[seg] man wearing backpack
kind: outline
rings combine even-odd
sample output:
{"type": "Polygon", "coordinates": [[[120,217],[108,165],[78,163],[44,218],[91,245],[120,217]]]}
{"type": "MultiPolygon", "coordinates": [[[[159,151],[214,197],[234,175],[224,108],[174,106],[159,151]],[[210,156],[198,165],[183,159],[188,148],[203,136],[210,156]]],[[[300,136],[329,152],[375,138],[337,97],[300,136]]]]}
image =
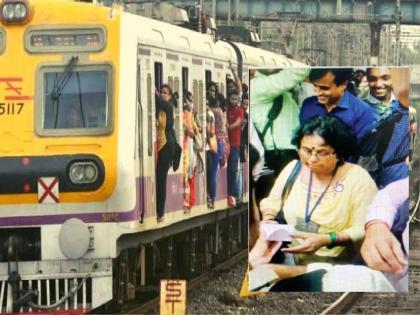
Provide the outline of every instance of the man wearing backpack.
{"type": "Polygon", "coordinates": [[[294,131],[299,125],[299,107],[292,95],[291,90],[306,79],[309,73],[309,68],[302,69],[264,70],[258,70],[255,74],[250,83],[250,116],[265,150],[264,158],[269,171],[267,175],[260,177],[258,184],[256,186],[256,202],[268,195],[275,180],[282,169],[291,161],[298,158],[295,146],[291,144],[291,139],[294,131]]]}
{"type": "Polygon", "coordinates": [[[374,111],[374,118],[375,122],[384,119],[390,115],[393,107],[398,107],[398,101],[395,95],[392,91],[391,73],[389,68],[367,68],[367,76],[369,91],[368,97],[363,100],[370,105],[374,111]]]}
{"type": "Polygon", "coordinates": [[[369,87],[369,96],[365,101],[369,104],[374,111],[375,126],[362,142],[365,149],[363,155],[375,157],[377,164],[374,170],[369,170],[372,176],[375,180],[379,189],[394,181],[402,179],[408,176],[409,171],[409,167],[405,161],[409,153],[410,140],[409,133],[409,121],[408,98],[405,94],[408,94],[408,69],[391,69],[383,67],[379,68],[367,68],[367,76],[369,87]]]}

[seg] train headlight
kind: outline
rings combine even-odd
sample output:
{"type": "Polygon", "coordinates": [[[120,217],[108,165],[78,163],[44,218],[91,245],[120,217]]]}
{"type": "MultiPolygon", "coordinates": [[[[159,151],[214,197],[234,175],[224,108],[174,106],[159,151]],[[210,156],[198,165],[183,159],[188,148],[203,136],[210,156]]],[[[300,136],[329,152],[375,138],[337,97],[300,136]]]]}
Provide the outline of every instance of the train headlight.
{"type": "Polygon", "coordinates": [[[31,8],[27,0],[6,0],[1,3],[0,8],[0,17],[3,23],[9,24],[16,23],[23,23],[28,22],[29,18],[30,18],[31,8]]]}
{"type": "Polygon", "coordinates": [[[95,182],[98,176],[98,169],[97,165],[93,162],[76,162],[72,164],[71,165],[69,169],[69,177],[72,183],[75,184],[87,184],[95,182]]]}

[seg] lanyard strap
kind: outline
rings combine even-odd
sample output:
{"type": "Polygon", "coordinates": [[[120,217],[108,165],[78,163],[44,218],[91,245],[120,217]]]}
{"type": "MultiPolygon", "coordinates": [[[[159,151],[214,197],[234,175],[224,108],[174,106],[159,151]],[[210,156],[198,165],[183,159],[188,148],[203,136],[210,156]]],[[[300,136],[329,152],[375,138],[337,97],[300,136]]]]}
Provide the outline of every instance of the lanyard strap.
{"type": "Polygon", "coordinates": [[[312,184],[313,175],[312,170],[310,173],[309,184],[307,196],[305,211],[305,223],[309,222],[313,213],[323,198],[326,192],[330,186],[335,175],[337,170],[337,166],[334,170],[333,174],[327,186],[321,194],[317,201],[315,203],[311,211],[308,213],[310,203],[310,199],[312,184]]]}

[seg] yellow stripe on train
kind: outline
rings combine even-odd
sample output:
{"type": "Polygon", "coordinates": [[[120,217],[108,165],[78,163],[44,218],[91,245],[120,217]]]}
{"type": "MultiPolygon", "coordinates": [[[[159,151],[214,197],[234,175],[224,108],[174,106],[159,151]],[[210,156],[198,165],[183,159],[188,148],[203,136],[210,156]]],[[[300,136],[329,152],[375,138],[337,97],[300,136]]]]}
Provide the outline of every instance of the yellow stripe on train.
{"type": "MultiPolygon", "coordinates": [[[[120,13],[114,10],[111,16],[109,8],[98,7],[94,10],[84,4],[70,1],[40,1],[30,1],[33,6],[33,15],[28,24],[0,24],[0,70],[0,158],[20,157],[55,156],[74,154],[93,154],[100,158],[104,164],[107,175],[102,186],[94,192],[60,192],[60,202],[74,202],[97,201],[107,199],[112,193],[116,184],[118,132],[118,84],[119,63],[120,13]],[[106,83],[106,96],[108,105],[101,128],[83,128],[59,132],[67,128],[60,128],[62,112],[55,117],[58,105],[51,100],[54,88],[46,85],[53,85],[74,55],[78,60],[73,69],[81,74],[76,78],[75,74],[69,84],[73,84],[79,80],[90,80],[87,70],[97,71],[106,83]],[[41,103],[52,103],[50,113],[41,103]],[[103,45],[97,49],[93,46],[103,45]],[[101,34],[95,33],[98,29],[101,34]]],[[[22,194],[0,194],[0,204],[38,203],[38,196],[35,190],[25,194],[22,186],[22,194]]],[[[59,98],[70,97],[64,88],[59,98]]],[[[95,95],[97,87],[92,86],[90,93],[95,95]]],[[[76,100],[75,107],[81,107],[76,100]]],[[[86,103],[90,100],[80,100],[86,103]]],[[[85,125],[91,122],[85,121],[85,125]]]]}

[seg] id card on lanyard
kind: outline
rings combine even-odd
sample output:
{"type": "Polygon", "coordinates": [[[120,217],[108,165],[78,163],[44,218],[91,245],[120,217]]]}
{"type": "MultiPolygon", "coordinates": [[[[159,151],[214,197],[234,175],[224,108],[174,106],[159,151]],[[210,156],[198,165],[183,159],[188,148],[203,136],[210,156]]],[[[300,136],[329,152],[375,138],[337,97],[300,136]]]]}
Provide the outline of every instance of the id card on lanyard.
{"type": "Polygon", "coordinates": [[[310,198],[311,194],[312,186],[313,173],[311,171],[310,174],[309,183],[305,211],[305,218],[297,217],[296,227],[295,225],[296,230],[313,233],[318,233],[319,225],[311,220],[311,217],[316,208],[320,203],[331,184],[332,181],[335,175],[336,170],[335,169],[332,177],[324,191],[321,194],[315,203],[311,211],[309,211],[310,205],[310,198]]]}
{"type": "Polygon", "coordinates": [[[297,217],[296,226],[295,224],[295,229],[299,231],[313,233],[317,233],[319,228],[319,225],[316,223],[312,221],[306,222],[304,218],[300,217],[297,217]]]}

